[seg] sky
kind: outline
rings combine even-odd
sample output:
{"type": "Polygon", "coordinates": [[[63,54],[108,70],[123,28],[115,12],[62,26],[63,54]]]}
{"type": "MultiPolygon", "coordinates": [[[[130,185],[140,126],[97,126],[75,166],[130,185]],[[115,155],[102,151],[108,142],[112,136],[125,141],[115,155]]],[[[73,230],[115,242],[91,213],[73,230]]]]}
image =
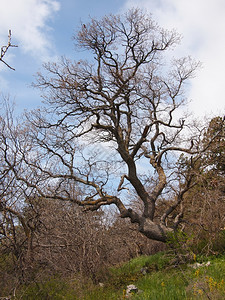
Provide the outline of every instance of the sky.
{"type": "Polygon", "coordinates": [[[49,61],[53,61],[62,56],[78,60],[80,53],[75,51],[72,37],[81,24],[87,22],[92,17],[98,18],[111,13],[115,14],[125,12],[128,8],[139,7],[151,13],[154,20],[161,26],[167,29],[175,29],[183,36],[182,41],[173,54],[176,58],[189,55],[202,62],[202,67],[197,73],[196,77],[192,80],[186,95],[190,101],[189,108],[196,117],[201,118],[206,114],[210,116],[224,115],[225,109],[225,85],[224,81],[225,59],[225,0],[110,0],[6,0],[1,2],[0,17],[0,46],[7,44],[8,29],[12,30],[12,43],[18,45],[18,48],[11,48],[7,54],[6,60],[16,71],[9,70],[4,64],[0,64],[0,97],[9,96],[15,104],[15,110],[20,114],[24,109],[28,110],[41,106],[41,96],[39,91],[31,87],[35,73],[42,70],[42,64],[49,61]]]}

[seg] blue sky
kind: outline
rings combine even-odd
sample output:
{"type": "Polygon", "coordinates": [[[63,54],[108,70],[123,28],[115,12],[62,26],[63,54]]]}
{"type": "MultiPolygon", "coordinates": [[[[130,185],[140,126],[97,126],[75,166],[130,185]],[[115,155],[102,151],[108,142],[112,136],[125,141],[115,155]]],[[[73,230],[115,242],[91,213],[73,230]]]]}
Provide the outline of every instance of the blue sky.
{"type": "Polygon", "coordinates": [[[8,0],[1,3],[0,18],[0,46],[7,43],[8,30],[12,29],[12,42],[18,44],[19,48],[12,48],[7,54],[7,62],[17,69],[15,71],[9,70],[1,63],[0,68],[0,95],[9,95],[16,105],[17,112],[21,112],[25,109],[31,109],[41,105],[41,98],[38,90],[33,90],[30,86],[36,72],[41,70],[43,62],[56,59],[62,55],[72,58],[79,59],[80,54],[74,51],[72,36],[82,22],[87,22],[90,17],[99,17],[111,13],[120,13],[131,7],[140,7],[152,13],[153,17],[162,27],[170,29],[175,28],[183,37],[182,43],[174,52],[175,57],[190,55],[203,63],[203,67],[192,81],[187,95],[192,101],[189,108],[200,118],[206,113],[213,115],[224,114],[225,108],[225,86],[224,81],[225,59],[225,0],[219,0],[121,0],[73,0],[8,0]]]}

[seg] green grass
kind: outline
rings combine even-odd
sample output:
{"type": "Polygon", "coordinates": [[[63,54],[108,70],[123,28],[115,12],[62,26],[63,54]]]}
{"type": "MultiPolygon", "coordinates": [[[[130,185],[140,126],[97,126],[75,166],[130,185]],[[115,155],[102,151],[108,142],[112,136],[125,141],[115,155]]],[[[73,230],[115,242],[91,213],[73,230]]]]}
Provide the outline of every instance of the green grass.
{"type": "Polygon", "coordinates": [[[30,300],[43,300],[43,299],[47,300],[49,299],[60,300],[64,299],[73,300],[80,299],[77,296],[76,289],[72,288],[68,283],[63,280],[62,279],[53,277],[49,279],[43,280],[40,282],[30,284],[26,286],[23,286],[21,290],[20,291],[20,295],[17,299],[30,300]]]}
{"type": "Polygon", "coordinates": [[[130,284],[136,285],[140,292],[130,298],[135,300],[138,299],[143,300],[147,299],[158,300],[210,299],[215,300],[225,299],[225,255],[218,258],[213,257],[209,258],[201,257],[197,257],[198,262],[210,260],[211,264],[207,267],[201,267],[194,269],[190,266],[186,264],[175,266],[173,263],[175,258],[170,255],[161,253],[151,256],[142,256],[134,259],[120,266],[105,270],[103,274],[98,275],[104,285],[95,284],[89,280],[84,281],[77,279],[71,279],[67,281],[58,277],[49,279],[38,285],[30,285],[20,291],[20,297],[17,299],[52,299],[57,300],[61,299],[110,300],[118,300],[126,299],[125,294],[126,286],[130,284]],[[146,270],[146,275],[141,272],[142,268],[146,270]]]}
{"type": "Polygon", "coordinates": [[[211,265],[207,267],[199,267],[198,270],[186,265],[176,268],[169,268],[148,274],[135,282],[136,286],[143,291],[140,295],[133,295],[132,299],[158,299],[162,300],[173,299],[221,299],[225,299],[225,261],[225,257],[217,259],[211,259],[211,265]]]}
{"type": "MultiPolygon", "coordinates": [[[[144,256],[136,258],[118,268],[110,268],[108,278],[105,282],[105,287],[101,289],[101,293],[98,295],[99,288],[95,289],[95,294],[87,292],[84,299],[126,299],[124,296],[124,292],[128,284],[135,284],[140,291],[137,295],[133,295],[132,299],[170,300],[189,299],[225,299],[225,277],[225,256],[218,258],[212,258],[208,259],[212,263],[207,267],[202,267],[195,269],[188,265],[182,265],[175,268],[171,263],[172,257],[167,254],[159,253],[153,256],[144,256]],[[143,275],[140,270],[146,268],[147,274],[143,275]]],[[[206,261],[208,258],[200,257],[196,259],[200,262],[206,261]]]]}

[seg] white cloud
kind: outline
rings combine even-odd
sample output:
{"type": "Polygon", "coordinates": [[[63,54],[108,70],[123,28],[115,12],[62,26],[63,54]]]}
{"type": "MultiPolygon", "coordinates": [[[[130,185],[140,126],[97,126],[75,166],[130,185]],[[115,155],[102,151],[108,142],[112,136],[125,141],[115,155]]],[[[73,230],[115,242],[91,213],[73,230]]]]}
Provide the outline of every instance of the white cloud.
{"type": "Polygon", "coordinates": [[[51,49],[51,40],[49,32],[51,31],[51,27],[47,23],[60,8],[59,1],[49,0],[6,0],[1,2],[0,17],[0,37],[1,45],[7,43],[7,38],[8,30],[11,29],[12,31],[12,42],[19,44],[21,50],[25,52],[41,58],[48,56],[51,49]]]}
{"type": "Polygon", "coordinates": [[[202,115],[205,113],[223,114],[225,109],[225,86],[224,81],[225,59],[224,51],[225,47],[225,1],[223,0],[144,0],[136,1],[132,0],[128,0],[125,5],[125,9],[138,6],[146,9],[153,14],[153,18],[163,27],[170,29],[174,28],[183,35],[182,45],[178,47],[175,55],[181,56],[190,54],[195,58],[203,63],[203,68],[197,74],[196,78],[192,80],[192,83],[189,96],[193,101],[190,107],[197,115],[202,115]]]}

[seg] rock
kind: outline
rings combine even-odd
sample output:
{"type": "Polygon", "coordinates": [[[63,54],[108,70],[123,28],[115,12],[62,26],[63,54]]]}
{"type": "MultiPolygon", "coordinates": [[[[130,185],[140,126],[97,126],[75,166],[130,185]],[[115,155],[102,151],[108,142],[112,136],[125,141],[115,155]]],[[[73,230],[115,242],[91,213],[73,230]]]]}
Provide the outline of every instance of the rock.
{"type": "Polygon", "coordinates": [[[191,267],[195,269],[202,267],[207,267],[211,264],[209,260],[207,263],[196,263],[189,265],[191,267]]]}
{"type": "Polygon", "coordinates": [[[138,291],[138,289],[135,285],[131,284],[132,285],[128,285],[126,291],[126,297],[128,297],[132,295],[132,294],[136,294],[138,291]]]}
{"type": "Polygon", "coordinates": [[[148,268],[146,267],[142,267],[144,268],[141,268],[140,272],[144,275],[148,274],[147,273],[148,268]]]}

